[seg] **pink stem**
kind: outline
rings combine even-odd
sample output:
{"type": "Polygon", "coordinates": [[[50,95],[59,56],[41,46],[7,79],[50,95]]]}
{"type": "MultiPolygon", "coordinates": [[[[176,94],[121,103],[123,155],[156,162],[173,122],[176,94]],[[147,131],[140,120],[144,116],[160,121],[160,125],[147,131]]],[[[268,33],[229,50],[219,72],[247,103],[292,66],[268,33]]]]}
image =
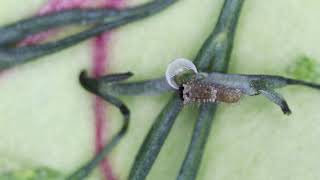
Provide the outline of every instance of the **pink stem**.
{"type": "MultiPolygon", "coordinates": [[[[45,6],[41,8],[37,15],[42,15],[48,13],[66,9],[85,7],[91,6],[120,8],[123,4],[123,0],[104,0],[101,2],[90,1],[90,5],[88,0],[50,0],[45,6]]],[[[99,77],[106,73],[108,58],[107,59],[108,46],[110,42],[111,33],[106,32],[97,37],[93,40],[93,63],[92,72],[94,77],[99,77]]],[[[106,107],[104,102],[100,97],[95,97],[93,101],[94,105],[95,131],[95,147],[96,153],[100,152],[104,146],[105,138],[106,138],[105,134],[107,126],[106,111],[106,107]]],[[[27,45],[36,44],[44,41],[50,37],[58,33],[58,30],[51,30],[27,38],[19,44],[22,45],[27,45]]],[[[104,179],[109,180],[117,180],[113,173],[112,168],[107,158],[102,161],[100,166],[104,179]]]]}
{"type": "MultiPolygon", "coordinates": [[[[107,54],[108,50],[108,46],[110,42],[111,33],[107,32],[95,38],[94,40],[93,55],[94,53],[93,64],[93,68],[92,72],[95,77],[99,77],[106,73],[108,59],[107,54]]],[[[104,146],[105,138],[103,132],[106,132],[105,128],[107,128],[106,109],[105,104],[101,98],[96,97],[94,100],[95,123],[96,127],[96,153],[100,152],[104,146]]],[[[107,158],[102,161],[100,167],[103,175],[106,180],[115,180],[117,179],[114,175],[110,164],[107,158]]],[[[122,4],[122,0],[104,0],[102,6],[106,7],[110,7],[119,8],[122,4]]]]}
{"type": "MultiPolygon", "coordinates": [[[[106,71],[107,61],[107,46],[109,43],[110,33],[105,33],[93,39],[93,65],[92,72],[94,77],[98,77],[103,75],[106,71]]],[[[104,146],[105,138],[104,132],[106,132],[107,125],[106,122],[107,122],[106,115],[106,106],[104,102],[101,98],[95,96],[94,100],[95,130],[96,128],[95,137],[95,141],[96,153],[100,152],[104,146]]],[[[105,179],[110,180],[116,180],[116,177],[113,175],[111,166],[107,159],[107,158],[102,161],[102,162],[100,166],[102,172],[105,179]]]]}

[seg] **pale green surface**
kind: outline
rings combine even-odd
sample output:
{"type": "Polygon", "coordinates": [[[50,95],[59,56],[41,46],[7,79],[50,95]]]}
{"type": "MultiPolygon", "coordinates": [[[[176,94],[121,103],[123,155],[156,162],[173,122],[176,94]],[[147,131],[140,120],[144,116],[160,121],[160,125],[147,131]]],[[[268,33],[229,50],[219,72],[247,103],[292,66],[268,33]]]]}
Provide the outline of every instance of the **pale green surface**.
{"type": "MultiPolygon", "coordinates": [[[[89,68],[91,64],[89,42],[77,46],[37,62],[21,66],[2,75],[0,85],[0,158],[0,168],[11,169],[29,166],[47,166],[63,173],[68,173],[91,156],[93,148],[92,97],[78,86],[77,75],[82,68],[89,68]]],[[[314,90],[298,87],[291,87],[280,91],[286,97],[293,113],[290,117],[284,116],[278,107],[261,97],[247,98],[235,105],[222,105],[213,126],[198,179],[205,180],[217,179],[222,180],[233,180],[244,179],[248,180],[265,179],[279,180],[288,179],[320,179],[318,168],[320,164],[320,117],[319,112],[320,93],[314,90]]],[[[244,5],[236,37],[231,66],[232,72],[243,73],[258,73],[287,75],[286,70],[301,53],[311,57],[320,63],[320,53],[318,43],[320,39],[319,8],[320,4],[318,0],[303,1],[299,0],[266,1],[260,0],[247,0],[244,5]]],[[[193,58],[213,26],[223,0],[183,0],[162,14],[117,30],[113,35],[109,69],[113,72],[133,71],[136,75],[133,79],[139,79],[155,77],[163,74],[167,63],[177,57],[193,58]]],[[[124,99],[132,111],[132,122],[128,134],[112,154],[112,162],[121,178],[125,179],[138,148],[154,118],[166,102],[168,96],[150,98],[137,97],[124,99]]],[[[184,156],[190,137],[194,118],[190,118],[195,107],[190,107],[184,111],[183,118],[178,119],[148,179],[174,179],[184,156]]],[[[33,13],[41,4],[42,0],[2,0],[0,8],[0,25],[33,13]]],[[[121,120],[118,110],[110,107],[108,111],[113,133],[121,120]]],[[[130,4],[143,2],[139,0],[130,0],[130,4]]]]}
{"type": "Polygon", "coordinates": [[[0,174],[0,179],[11,180],[62,180],[64,179],[62,175],[61,177],[61,174],[53,170],[48,168],[43,167],[41,168],[34,168],[26,169],[10,172],[11,173],[0,174]]]}
{"type": "Polygon", "coordinates": [[[288,67],[287,71],[288,73],[289,74],[295,78],[300,79],[319,82],[320,78],[320,63],[318,62],[314,59],[310,57],[304,55],[300,55],[302,56],[297,57],[294,63],[288,67]]]}

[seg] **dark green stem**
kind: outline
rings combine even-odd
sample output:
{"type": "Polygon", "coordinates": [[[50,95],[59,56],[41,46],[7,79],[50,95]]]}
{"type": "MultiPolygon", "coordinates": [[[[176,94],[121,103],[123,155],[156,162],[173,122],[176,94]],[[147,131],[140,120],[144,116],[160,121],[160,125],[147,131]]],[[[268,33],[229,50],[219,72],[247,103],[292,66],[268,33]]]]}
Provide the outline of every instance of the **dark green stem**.
{"type": "Polygon", "coordinates": [[[12,67],[16,65],[25,63],[40,57],[50,54],[54,53],[61,50],[77,44],[89,38],[96,36],[105,31],[113,29],[118,27],[141,19],[152,15],[165,9],[178,0],[156,0],[131,10],[127,15],[120,18],[117,18],[104,24],[94,27],[90,29],[54,42],[50,42],[45,44],[24,47],[10,48],[6,48],[4,47],[0,48],[0,70],[6,69],[12,67]]]}
{"type": "Polygon", "coordinates": [[[108,22],[111,20],[120,18],[123,11],[108,9],[88,9],[84,10],[78,9],[74,9],[72,10],[68,10],[56,12],[41,16],[36,16],[28,19],[22,20],[13,24],[8,25],[4,27],[0,28],[0,46],[16,43],[21,40],[28,36],[32,35],[39,32],[68,25],[81,24],[83,25],[88,24],[100,22],[108,22]]]}
{"type": "Polygon", "coordinates": [[[300,85],[316,89],[320,90],[320,84],[318,84],[314,83],[301,80],[292,79],[288,78],[284,78],[287,84],[290,85],[300,85]]]}
{"type": "MultiPolygon", "coordinates": [[[[203,47],[197,57],[195,63],[201,71],[208,71],[226,72],[228,67],[235,31],[239,17],[242,5],[244,0],[226,0],[225,2],[218,21],[214,31],[209,37],[206,41],[203,47]]],[[[195,180],[200,166],[205,147],[210,131],[213,120],[213,117],[215,113],[217,108],[217,104],[206,104],[201,106],[199,116],[196,123],[189,148],[177,178],[179,180],[195,180]]]]}
{"type": "MultiPolygon", "coordinates": [[[[80,84],[87,90],[99,96],[108,102],[112,104],[118,108],[123,116],[123,118],[124,122],[122,127],[118,133],[112,137],[111,141],[103,147],[103,148],[96,156],[83,166],[76,170],[76,171],[66,178],[68,180],[80,180],[85,178],[92,172],[94,168],[98,166],[109,152],[115,147],[126,133],[127,130],[129,125],[130,113],[129,109],[126,106],[122,101],[114,97],[107,94],[103,94],[103,95],[96,91],[96,81],[91,81],[87,76],[85,72],[82,72],[79,78],[80,84]]],[[[113,75],[109,76],[109,80],[114,81],[121,80],[129,78],[132,74],[128,73],[123,73],[125,74],[118,74],[115,79],[115,75],[113,75]]]]}
{"type": "Polygon", "coordinates": [[[213,105],[201,105],[200,107],[200,111],[194,129],[191,142],[188,148],[188,151],[186,155],[177,178],[179,180],[191,180],[196,179],[199,168],[201,163],[204,150],[209,134],[210,134],[211,126],[215,112],[216,112],[217,106],[213,105]]]}
{"type": "Polygon", "coordinates": [[[11,44],[16,43],[26,37],[39,32],[68,25],[80,24],[81,25],[97,23],[102,24],[110,23],[126,18],[136,16],[148,16],[154,14],[159,11],[176,1],[177,0],[156,0],[151,2],[150,2],[143,5],[125,9],[121,10],[114,9],[108,8],[110,9],[79,9],[65,10],[44,15],[40,16],[37,16],[22,20],[4,27],[0,28],[0,45],[7,45],[11,44]]]}
{"type": "Polygon", "coordinates": [[[210,35],[203,46],[207,48],[201,48],[194,62],[196,65],[199,71],[207,71],[224,72],[228,65],[228,59],[230,58],[236,26],[240,12],[242,4],[244,0],[226,0],[224,4],[223,9],[219,17],[218,21],[214,30],[210,35]]]}
{"type": "Polygon", "coordinates": [[[160,95],[167,92],[173,91],[172,87],[170,87],[164,78],[155,79],[135,82],[123,83],[119,83],[119,82],[129,78],[133,75],[131,72],[118,74],[107,75],[100,77],[96,78],[84,77],[85,72],[83,71],[81,74],[80,78],[82,82],[82,86],[86,89],[89,88],[92,92],[94,89],[94,94],[100,94],[102,95],[107,94],[113,96],[128,96],[151,95],[160,95]]]}
{"type": "Polygon", "coordinates": [[[129,96],[150,95],[158,95],[172,91],[173,91],[173,88],[169,86],[165,79],[166,78],[160,78],[158,79],[148,80],[135,82],[123,83],[113,83],[115,84],[105,83],[101,82],[100,87],[99,89],[101,93],[107,93],[111,94],[115,96],[129,96]]]}
{"type": "Polygon", "coordinates": [[[176,118],[181,110],[183,106],[182,102],[178,96],[174,96],[169,102],[158,116],[151,129],[145,139],[136,157],[128,178],[130,180],[144,180],[148,174],[164,143],[174,123],[176,118]]]}
{"type": "Polygon", "coordinates": [[[122,102],[117,99],[113,97],[106,97],[105,95],[104,99],[108,99],[108,102],[113,101],[113,105],[117,106],[120,110],[122,114],[126,114],[124,117],[124,123],[121,129],[117,134],[113,136],[110,142],[106,145],[103,148],[96,156],[83,166],[76,170],[76,171],[66,178],[68,180],[80,180],[86,178],[93,170],[96,167],[101,163],[106,156],[119,142],[126,133],[127,130],[129,125],[129,118],[130,114],[129,109],[125,106],[124,106],[122,102]]]}
{"type": "MultiPolygon", "coordinates": [[[[175,96],[160,113],[148,134],[137,156],[129,177],[129,179],[144,179],[147,175],[153,164],[165,140],[166,139],[175,120],[182,108],[183,104],[179,97],[175,96]]],[[[133,73],[124,73],[120,74],[108,75],[98,78],[99,79],[87,77],[86,73],[82,72],[79,79],[82,86],[89,91],[93,93],[102,97],[110,97],[110,91],[104,89],[109,86],[118,85],[118,89],[120,88],[122,92],[120,93],[127,93],[126,88],[130,90],[134,89],[135,91],[130,93],[139,93],[138,90],[145,91],[149,91],[148,87],[149,88],[156,84],[161,86],[164,84],[158,82],[164,79],[160,79],[136,83],[127,83],[117,84],[112,82],[124,80],[130,77],[133,73]]],[[[105,100],[110,101],[110,98],[105,98],[105,100]]],[[[90,164],[89,167],[93,167],[90,164]]],[[[80,172],[84,172],[81,169],[80,172]]],[[[155,90],[157,91],[157,87],[155,90]]]]}

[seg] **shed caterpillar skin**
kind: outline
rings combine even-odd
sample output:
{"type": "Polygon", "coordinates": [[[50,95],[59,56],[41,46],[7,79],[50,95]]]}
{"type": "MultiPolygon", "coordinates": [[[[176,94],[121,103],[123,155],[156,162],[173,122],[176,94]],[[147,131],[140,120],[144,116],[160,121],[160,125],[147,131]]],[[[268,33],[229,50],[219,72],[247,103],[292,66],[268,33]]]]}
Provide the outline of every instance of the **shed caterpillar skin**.
{"type": "Polygon", "coordinates": [[[197,70],[197,69],[194,64],[190,60],[182,58],[178,58],[173,61],[168,65],[165,76],[166,76],[167,83],[173,88],[175,89],[179,89],[179,86],[183,83],[187,82],[192,79],[194,79],[194,76],[198,73],[197,70]],[[181,76],[183,75],[184,77],[181,76]]]}
{"type": "Polygon", "coordinates": [[[216,84],[207,83],[195,80],[196,81],[191,81],[182,85],[180,88],[180,96],[182,99],[184,104],[197,103],[210,103],[217,102],[234,103],[238,102],[241,98],[242,94],[242,92],[238,89],[231,88],[216,84]]]}

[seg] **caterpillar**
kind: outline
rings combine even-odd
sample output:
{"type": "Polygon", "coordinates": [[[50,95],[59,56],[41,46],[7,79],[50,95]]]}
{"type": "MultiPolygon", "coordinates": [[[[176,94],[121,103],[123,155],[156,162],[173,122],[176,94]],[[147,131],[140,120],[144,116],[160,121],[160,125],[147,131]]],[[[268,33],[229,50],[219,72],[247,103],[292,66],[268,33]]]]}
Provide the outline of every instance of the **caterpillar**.
{"type": "Polygon", "coordinates": [[[241,99],[242,93],[239,89],[230,88],[222,85],[207,83],[195,80],[184,84],[179,88],[179,92],[180,96],[183,101],[184,104],[197,103],[210,103],[217,102],[234,103],[238,102],[241,99]]]}

